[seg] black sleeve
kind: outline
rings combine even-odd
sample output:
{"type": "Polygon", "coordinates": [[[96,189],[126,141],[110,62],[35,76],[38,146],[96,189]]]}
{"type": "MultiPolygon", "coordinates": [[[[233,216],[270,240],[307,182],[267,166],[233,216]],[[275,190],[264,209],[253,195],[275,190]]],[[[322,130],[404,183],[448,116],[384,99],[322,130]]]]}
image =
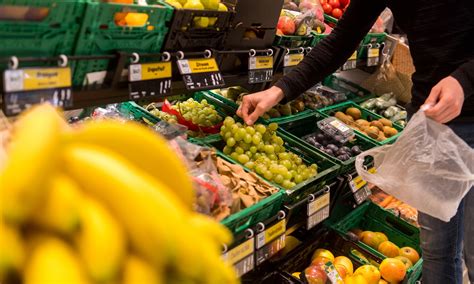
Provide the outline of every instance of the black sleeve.
{"type": "Polygon", "coordinates": [[[463,88],[465,97],[467,98],[474,95],[474,59],[467,62],[462,65],[455,71],[450,75],[455,78],[459,82],[462,87],[463,88]]]}
{"type": "Polygon", "coordinates": [[[286,100],[291,100],[295,98],[335,71],[346,62],[360,43],[365,35],[368,33],[379,15],[385,9],[386,5],[385,1],[381,0],[352,0],[349,6],[341,19],[330,35],[320,42],[304,59],[295,69],[276,83],[276,86],[283,90],[286,100]]]}

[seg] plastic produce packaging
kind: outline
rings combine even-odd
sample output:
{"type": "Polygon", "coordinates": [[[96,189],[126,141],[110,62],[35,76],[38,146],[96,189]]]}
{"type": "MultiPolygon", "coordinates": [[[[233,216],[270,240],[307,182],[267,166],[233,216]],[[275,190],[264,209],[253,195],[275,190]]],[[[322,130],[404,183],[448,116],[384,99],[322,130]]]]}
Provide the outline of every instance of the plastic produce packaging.
{"type": "Polygon", "coordinates": [[[474,150],[469,146],[448,127],[427,118],[423,111],[418,111],[413,117],[397,141],[392,145],[388,145],[367,151],[358,156],[356,162],[356,169],[360,176],[365,180],[376,185],[386,192],[427,214],[446,222],[450,220],[456,213],[462,199],[474,184],[474,150]],[[374,174],[368,173],[364,168],[363,163],[366,156],[373,156],[376,170],[374,174]]]}

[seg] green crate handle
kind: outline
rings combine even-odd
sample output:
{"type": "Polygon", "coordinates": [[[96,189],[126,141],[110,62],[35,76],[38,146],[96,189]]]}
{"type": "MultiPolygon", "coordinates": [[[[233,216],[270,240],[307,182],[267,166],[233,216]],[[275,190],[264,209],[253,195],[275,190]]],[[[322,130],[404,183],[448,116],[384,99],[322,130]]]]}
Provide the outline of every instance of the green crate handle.
{"type": "Polygon", "coordinates": [[[417,237],[418,233],[414,227],[413,227],[401,219],[397,217],[394,215],[387,215],[385,219],[386,224],[399,231],[403,233],[407,236],[411,238],[417,237]]]}

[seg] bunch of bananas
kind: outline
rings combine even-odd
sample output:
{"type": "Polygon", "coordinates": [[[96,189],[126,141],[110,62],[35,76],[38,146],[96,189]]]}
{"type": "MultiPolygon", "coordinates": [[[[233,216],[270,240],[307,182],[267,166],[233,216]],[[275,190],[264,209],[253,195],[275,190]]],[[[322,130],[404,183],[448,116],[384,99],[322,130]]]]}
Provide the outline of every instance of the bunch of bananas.
{"type": "Polygon", "coordinates": [[[193,213],[194,192],[185,167],[163,139],[150,130],[137,124],[110,121],[88,122],[77,129],[71,129],[53,107],[46,104],[31,109],[20,118],[13,130],[11,143],[8,148],[8,158],[0,173],[0,283],[9,283],[14,278],[27,284],[88,283],[238,283],[237,278],[233,269],[221,260],[221,246],[231,241],[231,235],[223,226],[204,216],[193,213]]]}

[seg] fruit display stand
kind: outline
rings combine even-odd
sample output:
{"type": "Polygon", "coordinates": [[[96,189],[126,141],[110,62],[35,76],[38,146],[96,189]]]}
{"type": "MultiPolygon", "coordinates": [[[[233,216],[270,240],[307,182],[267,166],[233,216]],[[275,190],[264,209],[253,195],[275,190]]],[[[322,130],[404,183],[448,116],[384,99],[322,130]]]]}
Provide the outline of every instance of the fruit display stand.
{"type": "MultiPolygon", "coordinates": [[[[78,37],[74,54],[77,55],[113,55],[119,52],[154,53],[161,52],[168,30],[168,23],[172,17],[173,9],[169,6],[165,4],[149,6],[145,6],[134,4],[123,4],[95,2],[91,0],[87,2],[85,15],[82,21],[82,27],[78,37]]],[[[93,82],[94,80],[88,80],[86,76],[90,73],[105,71],[109,68],[110,59],[101,59],[97,60],[82,60],[76,63],[73,81],[74,86],[82,86],[93,82]]]]}
{"type": "MultiPolygon", "coordinates": [[[[357,228],[364,231],[381,232],[385,234],[389,240],[399,247],[409,247],[414,248],[421,256],[420,242],[419,244],[420,231],[419,229],[396,216],[392,213],[383,209],[374,203],[368,201],[363,204],[354,210],[337,223],[331,225],[331,227],[343,235],[347,235],[350,230],[357,228]]],[[[423,261],[421,257],[412,267],[408,269],[403,283],[415,284],[420,278],[423,261]]],[[[382,253],[369,246],[361,241],[357,241],[357,245],[382,259],[387,258],[382,253]]]]}
{"type": "Polygon", "coordinates": [[[72,55],[80,25],[85,9],[85,1],[81,0],[75,1],[65,1],[45,0],[41,1],[33,0],[2,0],[0,3],[0,36],[1,40],[0,51],[0,57],[17,56],[44,56],[72,55]]]}
{"type": "MultiPolygon", "coordinates": [[[[313,113],[300,118],[300,119],[284,123],[280,123],[280,127],[287,131],[289,136],[292,136],[294,140],[299,137],[306,146],[310,148],[331,160],[340,165],[340,175],[344,175],[355,170],[355,155],[346,160],[341,160],[324,152],[308,142],[305,138],[306,137],[311,134],[318,134],[322,132],[317,126],[317,122],[325,118],[321,114],[313,113]]],[[[378,146],[357,133],[354,140],[344,144],[344,146],[351,148],[357,146],[362,152],[378,146]]],[[[367,160],[366,165],[370,164],[372,162],[367,160]]]]}
{"type": "Polygon", "coordinates": [[[313,35],[304,36],[292,35],[276,35],[273,44],[275,46],[289,48],[307,47],[311,47],[314,40],[313,35]]]}
{"type": "MultiPolygon", "coordinates": [[[[319,110],[317,111],[326,117],[333,116],[338,112],[345,112],[349,108],[355,108],[360,110],[361,114],[361,118],[370,122],[373,120],[378,120],[383,118],[383,117],[362,108],[357,104],[353,102],[346,102],[319,110]]],[[[356,129],[354,130],[357,134],[361,135],[370,141],[378,145],[384,145],[394,143],[403,130],[403,128],[396,124],[393,124],[393,128],[397,130],[398,133],[382,141],[379,141],[370,137],[361,131],[356,129]]]]}
{"type": "Polygon", "coordinates": [[[347,96],[348,100],[358,103],[362,102],[375,97],[375,94],[373,94],[369,91],[352,82],[349,81],[336,75],[331,75],[327,77],[322,81],[323,85],[344,93],[347,96]]]}

